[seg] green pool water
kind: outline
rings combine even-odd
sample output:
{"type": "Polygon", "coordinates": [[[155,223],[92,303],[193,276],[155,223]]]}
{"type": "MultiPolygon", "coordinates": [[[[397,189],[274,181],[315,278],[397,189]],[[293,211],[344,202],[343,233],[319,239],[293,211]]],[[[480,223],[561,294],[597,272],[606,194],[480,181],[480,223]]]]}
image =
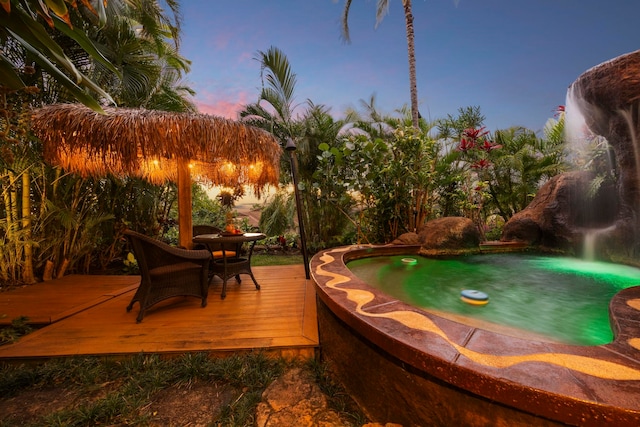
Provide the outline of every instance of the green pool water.
{"type": "Polygon", "coordinates": [[[569,258],[510,253],[474,255],[449,259],[433,259],[416,256],[399,256],[366,258],[349,262],[347,267],[361,280],[391,296],[414,306],[453,314],[457,316],[528,331],[555,341],[579,345],[599,345],[612,342],[613,336],[609,321],[609,302],[616,293],[628,287],[640,285],[640,269],[622,265],[569,258]],[[471,305],[460,300],[460,292],[466,289],[478,290],[490,296],[487,305],[471,305]],[[403,258],[417,259],[417,263],[403,262],[403,258]]]}

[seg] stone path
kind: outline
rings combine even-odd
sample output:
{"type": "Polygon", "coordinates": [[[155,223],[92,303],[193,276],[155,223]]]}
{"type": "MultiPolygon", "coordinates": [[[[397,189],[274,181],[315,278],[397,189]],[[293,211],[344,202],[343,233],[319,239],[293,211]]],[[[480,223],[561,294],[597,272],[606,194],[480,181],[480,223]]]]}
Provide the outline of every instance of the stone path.
{"type": "MultiPolygon", "coordinates": [[[[354,425],[341,418],[339,414],[328,406],[328,400],[314,380],[310,372],[297,368],[292,368],[266,388],[262,397],[262,401],[258,406],[256,412],[256,427],[287,427],[291,426],[302,427],[350,427],[354,425]]],[[[398,424],[388,423],[384,424],[374,423],[367,423],[361,427],[403,427],[398,424]]]]}
{"type": "Polygon", "coordinates": [[[271,384],[263,393],[263,400],[258,406],[256,414],[256,427],[296,426],[303,427],[326,426],[347,427],[352,425],[340,419],[339,415],[328,407],[327,399],[309,373],[299,368],[293,368],[271,384]]]}

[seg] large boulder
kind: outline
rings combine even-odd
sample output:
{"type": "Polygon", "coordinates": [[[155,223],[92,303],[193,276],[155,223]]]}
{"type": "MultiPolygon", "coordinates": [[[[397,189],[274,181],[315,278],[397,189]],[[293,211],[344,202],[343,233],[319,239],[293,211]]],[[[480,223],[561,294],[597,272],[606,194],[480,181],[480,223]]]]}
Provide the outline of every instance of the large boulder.
{"type": "Polygon", "coordinates": [[[407,232],[397,237],[392,243],[394,245],[421,245],[422,243],[420,237],[417,233],[413,232],[407,232]]]}
{"type": "MultiPolygon", "coordinates": [[[[615,195],[617,213],[612,224],[597,230],[599,251],[606,253],[605,258],[638,261],[640,250],[640,118],[638,112],[638,99],[640,99],[640,50],[617,57],[598,65],[586,71],[570,86],[567,95],[567,123],[571,122],[572,114],[579,113],[585,126],[594,134],[605,138],[613,151],[614,170],[617,182],[616,187],[611,190],[611,195],[615,195]]],[[[600,210],[610,208],[604,204],[595,206],[600,210]]]]}
{"type": "Polygon", "coordinates": [[[419,230],[418,239],[421,245],[421,252],[430,252],[434,250],[459,250],[478,249],[481,238],[480,234],[474,223],[470,219],[462,217],[444,217],[429,221],[419,230]]]}
{"type": "MultiPolygon", "coordinates": [[[[640,116],[637,111],[640,94],[640,50],[638,50],[602,63],[586,71],[569,87],[568,97],[584,119],[586,125],[590,131],[605,138],[614,151],[619,184],[618,192],[622,208],[637,211],[640,200],[639,164],[640,148],[637,143],[640,132],[640,116]]],[[[634,214],[627,214],[628,219],[634,214]]],[[[573,114],[570,110],[566,114],[573,114]]]]}
{"type": "Polygon", "coordinates": [[[619,212],[617,196],[613,184],[603,184],[596,192],[592,191],[593,174],[585,171],[577,171],[559,175],[551,179],[540,189],[532,202],[522,211],[516,214],[505,224],[501,240],[525,242],[530,245],[537,245],[554,249],[570,250],[583,243],[584,237],[588,230],[606,228],[614,223],[619,212]]]}

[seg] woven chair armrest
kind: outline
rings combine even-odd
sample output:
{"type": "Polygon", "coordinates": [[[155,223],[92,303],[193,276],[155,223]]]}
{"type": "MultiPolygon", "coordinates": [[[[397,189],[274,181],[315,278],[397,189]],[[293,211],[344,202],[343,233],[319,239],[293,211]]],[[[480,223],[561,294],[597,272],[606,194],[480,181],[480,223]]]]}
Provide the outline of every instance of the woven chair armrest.
{"type": "Polygon", "coordinates": [[[150,266],[168,264],[173,264],[188,261],[197,262],[203,266],[206,261],[211,259],[211,253],[205,249],[194,250],[174,247],[158,240],[142,234],[130,230],[126,230],[125,235],[131,236],[159,249],[157,253],[158,259],[149,259],[148,261],[150,266]]]}
{"type": "Polygon", "coordinates": [[[208,250],[204,249],[197,249],[195,250],[185,249],[168,246],[169,247],[163,247],[163,249],[170,253],[170,254],[185,260],[190,260],[194,261],[199,260],[205,260],[210,258],[211,254],[208,250]]]}

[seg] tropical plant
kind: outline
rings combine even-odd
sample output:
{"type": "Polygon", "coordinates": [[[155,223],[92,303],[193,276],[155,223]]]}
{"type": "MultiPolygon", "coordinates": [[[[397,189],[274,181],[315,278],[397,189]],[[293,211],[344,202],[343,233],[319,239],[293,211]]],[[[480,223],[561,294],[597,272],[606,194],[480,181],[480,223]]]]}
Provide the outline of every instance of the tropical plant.
{"type": "Polygon", "coordinates": [[[353,135],[345,137],[334,145],[322,144],[321,166],[317,173],[317,177],[333,183],[334,187],[346,189],[341,193],[346,197],[351,197],[356,208],[340,211],[351,220],[355,228],[357,241],[376,242],[389,242],[406,231],[415,231],[418,227],[431,213],[435,192],[433,186],[433,173],[438,156],[438,143],[423,132],[410,126],[398,126],[389,140],[369,138],[365,135],[353,135]]]}
{"type": "MultiPolygon", "coordinates": [[[[61,2],[18,0],[3,3],[0,12],[0,43],[2,50],[0,73],[6,73],[8,62],[26,87],[20,90],[14,79],[0,80],[0,112],[0,189],[3,195],[0,211],[0,281],[33,283],[36,271],[48,277],[69,271],[87,271],[94,262],[104,269],[121,251],[120,233],[124,227],[131,226],[159,235],[171,224],[171,207],[176,196],[172,186],[155,186],[138,180],[117,178],[89,179],[71,175],[43,163],[40,145],[29,132],[28,120],[30,107],[49,103],[73,100],[78,88],[67,86],[70,70],[64,68],[67,61],[82,73],[79,83],[91,78],[89,86],[102,102],[111,101],[91,85],[99,85],[114,93],[118,101],[132,107],[143,106],[149,109],[194,111],[193,103],[188,97],[193,91],[179,83],[183,72],[188,71],[189,62],[177,53],[178,21],[167,16],[154,0],[110,0],[103,11],[103,2],[94,2],[107,19],[99,22],[87,8],[87,1],[70,11],[67,23],[47,9],[56,31],[36,22],[35,12],[46,5],[61,2]],[[43,64],[32,57],[48,49],[63,53],[43,64]],[[21,38],[18,30],[32,34],[21,38]],[[10,19],[12,25],[3,25],[10,19]],[[32,41],[38,35],[38,44],[32,41]]],[[[166,1],[173,13],[177,16],[177,1],[166,1]]],[[[81,91],[80,100],[95,108],[86,98],[90,92],[81,91]]]]}
{"type": "Polygon", "coordinates": [[[347,109],[344,121],[347,122],[341,133],[363,133],[367,134],[369,138],[373,139],[378,138],[387,138],[391,136],[394,130],[399,124],[399,119],[388,115],[382,114],[378,109],[376,95],[372,94],[368,100],[359,99],[360,110],[352,109],[347,109]]]}
{"type": "Polygon", "coordinates": [[[279,190],[275,193],[266,201],[265,206],[261,213],[259,221],[259,229],[268,236],[281,236],[295,227],[294,221],[295,203],[294,198],[290,197],[290,193],[283,188],[279,190]]]}
{"type": "Polygon", "coordinates": [[[51,189],[50,198],[46,199],[46,209],[39,225],[42,229],[42,237],[46,236],[41,245],[40,259],[51,262],[55,270],[55,277],[62,277],[69,268],[87,273],[92,263],[92,256],[97,248],[102,236],[99,232],[100,224],[112,220],[114,216],[107,211],[98,210],[99,191],[95,188],[99,183],[90,179],[84,179],[77,176],[69,176],[64,178],[60,177],[60,183],[51,189]]]}
{"type": "Polygon", "coordinates": [[[479,128],[483,127],[486,118],[481,112],[480,106],[470,106],[458,108],[457,115],[448,114],[446,118],[437,120],[436,124],[438,131],[438,138],[441,139],[458,142],[462,136],[465,129],[475,128],[479,128]]]}
{"type": "Polygon", "coordinates": [[[35,201],[31,187],[31,182],[42,170],[37,166],[39,159],[36,154],[37,144],[30,136],[28,131],[27,104],[28,96],[24,90],[13,94],[2,94],[0,108],[0,152],[2,156],[0,163],[0,189],[2,193],[2,202],[0,209],[0,281],[31,283],[35,282],[34,270],[34,250],[38,244],[38,237],[33,234],[33,224],[36,214],[42,211],[42,205],[34,206],[35,201]]]}
{"type": "MultiPolygon", "coordinates": [[[[412,5],[411,0],[402,0],[406,25],[408,59],[410,88],[411,110],[412,123],[414,128],[418,129],[420,116],[418,108],[417,82],[416,71],[415,46],[415,40],[413,20],[412,5]]],[[[346,0],[342,16],[342,37],[348,44],[350,41],[350,35],[348,23],[348,19],[352,0],[346,0]]],[[[377,0],[376,9],[376,28],[388,12],[389,6],[389,0],[377,0]]]]}
{"type": "Polygon", "coordinates": [[[0,345],[16,342],[19,338],[32,332],[33,330],[32,326],[29,323],[29,318],[25,316],[20,316],[11,320],[11,326],[0,328],[0,345]]]}
{"type": "MultiPolygon", "coordinates": [[[[117,75],[117,70],[104,57],[82,29],[72,25],[67,2],[56,0],[1,0],[0,7],[0,44],[2,51],[0,58],[0,87],[4,91],[22,90],[30,85],[23,80],[36,70],[31,64],[35,63],[50,76],[49,82],[55,82],[65,88],[71,96],[96,111],[103,111],[99,101],[113,103],[111,96],[92,80],[85,75],[50,34],[54,30],[73,40],[93,61],[97,61],[104,67],[117,75]],[[97,95],[98,101],[83,89],[88,89],[97,95]],[[38,21],[40,17],[45,20],[47,28],[38,21]]],[[[82,0],[83,7],[90,11],[99,25],[104,25],[106,18],[104,3],[82,0]]],[[[73,6],[77,9],[77,5],[73,1],[73,6]]],[[[42,85],[48,85],[46,79],[42,85]]]]}
{"type": "Polygon", "coordinates": [[[123,244],[123,231],[127,228],[134,228],[149,235],[161,237],[171,233],[175,226],[176,219],[175,207],[177,196],[175,185],[169,184],[162,186],[154,185],[137,178],[124,178],[106,177],[91,180],[93,193],[101,195],[96,200],[95,211],[110,216],[111,220],[102,222],[98,225],[99,229],[93,232],[96,247],[92,255],[96,264],[94,267],[104,270],[116,259],[120,257],[123,244]]]}
{"type": "Polygon", "coordinates": [[[245,105],[239,116],[246,123],[260,127],[272,133],[283,142],[290,138],[295,138],[298,134],[294,117],[294,111],[296,107],[294,103],[294,95],[297,77],[293,72],[287,57],[278,47],[271,46],[267,51],[258,51],[255,58],[261,65],[261,77],[262,87],[257,103],[245,105]]]}
{"type": "MultiPolygon", "coordinates": [[[[454,140],[451,136],[459,135],[454,149],[449,152],[447,163],[450,177],[449,190],[441,199],[441,206],[445,206],[447,215],[461,215],[471,218],[477,226],[482,235],[485,230],[488,218],[498,214],[504,223],[529,204],[545,180],[555,175],[563,170],[563,144],[560,132],[554,127],[548,127],[548,139],[540,139],[529,129],[518,127],[495,131],[492,135],[482,127],[473,127],[463,128],[464,125],[482,123],[483,119],[476,108],[460,109],[460,116],[456,118],[450,116],[440,123],[441,135],[446,136],[449,141],[454,140]]],[[[438,175],[443,175],[441,170],[438,175]]]]}
{"type": "Polygon", "coordinates": [[[320,159],[323,152],[323,145],[328,144],[333,145],[344,125],[343,121],[334,119],[327,108],[319,105],[315,105],[309,101],[308,108],[301,120],[302,132],[298,139],[299,179],[299,188],[304,200],[304,220],[311,249],[315,250],[327,247],[351,242],[348,217],[342,213],[351,210],[353,205],[352,197],[347,193],[348,189],[331,180],[330,176],[318,172],[322,169],[320,159]]]}
{"type": "Polygon", "coordinates": [[[520,127],[515,127],[503,130],[497,130],[493,136],[494,142],[502,148],[498,150],[489,152],[487,161],[491,163],[491,167],[485,168],[491,207],[507,221],[516,213],[524,209],[533,199],[542,184],[565,169],[563,158],[564,143],[556,141],[537,137],[533,131],[520,127]]]}
{"type": "MultiPolygon", "coordinates": [[[[174,0],[166,2],[169,6],[171,13],[166,13],[155,0],[110,0],[106,9],[107,23],[102,28],[90,27],[87,31],[103,54],[119,72],[116,76],[97,64],[91,67],[92,75],[99,84],[108,89],[120,106],[153,109],[168,111],[196,111],[196,107],[189,99],[194,93],[191,89],[181,83],[181,78],[190,68],[190,61],[179,54],[180,33],[179,6],[174,0]]],[[[81,56],[81,51],[76,57],[81,56]]]]}
{"type": "Polygon", "coordinates": [[[456,160],[462,170],[461,180],[458,184],[464,196],[460,207],[463,215],[472,220],[483,238],[485,230],[485,204],[488,198],[487,186],[491,184],[487,181],[489,172],[493,166],[489,158],[494,151],[500,149],[501,145],[494,143],[490,138],[489,132],[483,128],[468,128],[463,131],[457,149],[459,156],[456,160]]]}
{"type": "Polygon", "coordinates": [[[225,217],[227,210],[233,206],[233,202],[239,197],[238,193],[234,193],[222,191],[214,200],[205,191],[203,187],[196,183],[192,184],[192,214],[193,224],[200,225],[211,225],[223,229],[225,225],[225,217]],[[231,205],[224,204],[225,194],[229,194],[231,198],[231,205]]]}
{"type": "Polygon", "coordinates": [[[463,183],[472,183],[469,179],[467,164],[459,160],[461,152],[458,148],[465,129],[471,129],[482,128],[485,118],[482,114],[479,106],[473,106],[458,109],[458,115],[447,114],[447,118],[436,120],[437,134],[436,138],[440,146],[439,151],[439,160],[435,163],[434,180],[437,182],[433,185],[437,192],[434,216],[464,216],[469,207],[469,189],[463,183]]]}

